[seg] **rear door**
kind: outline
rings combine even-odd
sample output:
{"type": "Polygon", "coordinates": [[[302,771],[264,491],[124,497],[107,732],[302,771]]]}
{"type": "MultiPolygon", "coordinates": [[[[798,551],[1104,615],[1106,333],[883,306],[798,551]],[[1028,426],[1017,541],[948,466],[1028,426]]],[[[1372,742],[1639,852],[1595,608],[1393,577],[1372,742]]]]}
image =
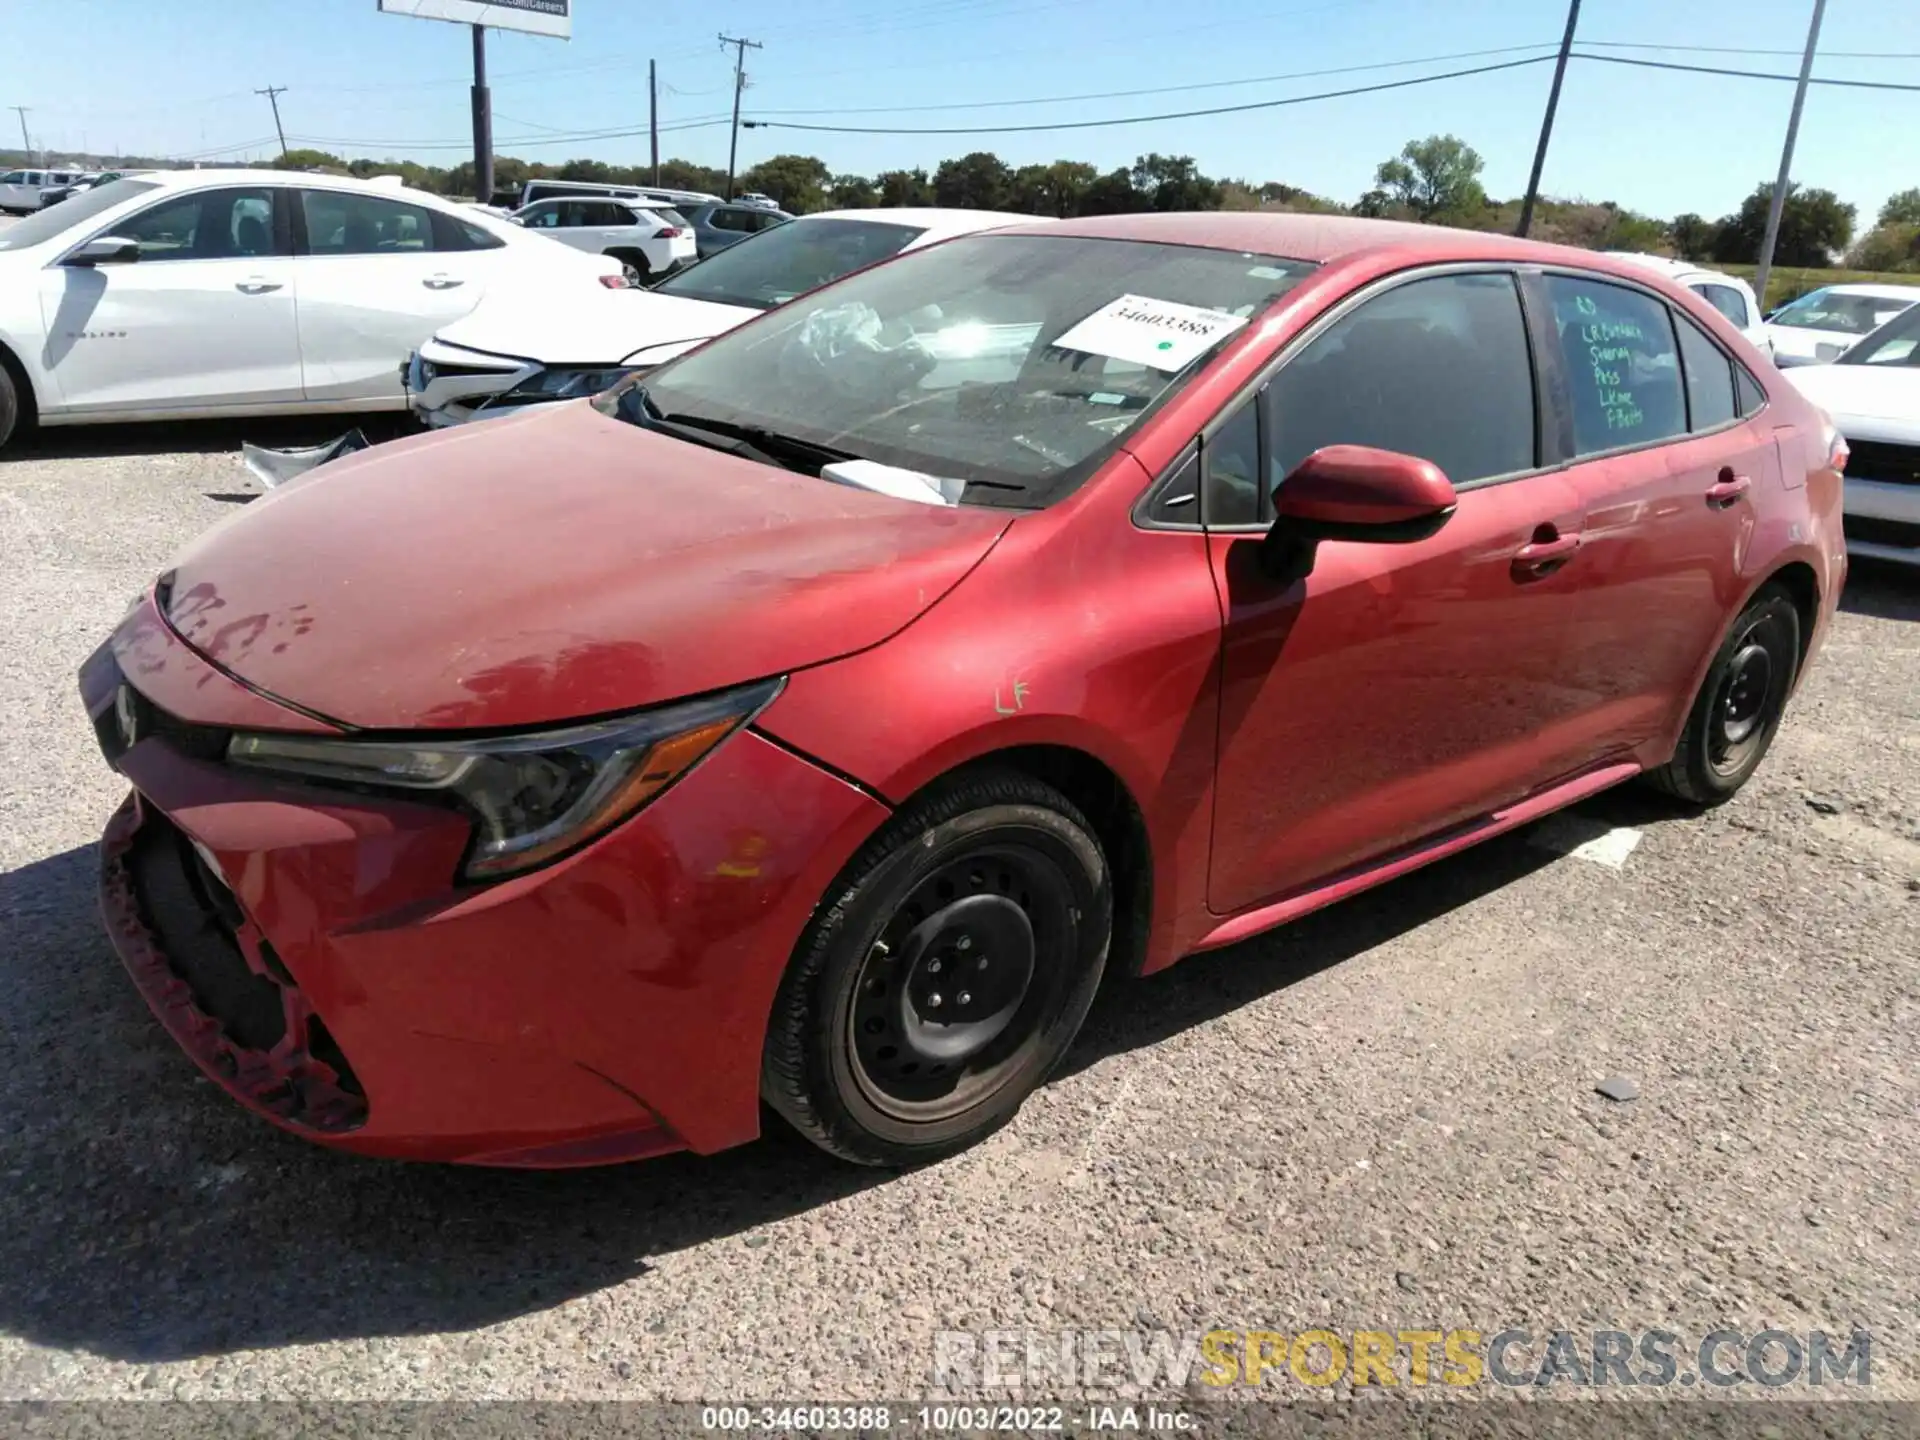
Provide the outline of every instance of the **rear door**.
{"type": "Polygon", "coordinates": [[[1568,472],[1589,511],[1580,564],[1569,569],[1569,582],[1590,600],[1587,624],[1569,655],[1567,683],[1589,697],[1600,723],[1593,737],[1597,750],[1641,749],[1669,735],[1691,702],[1695,680],[1737,599],[1740,558],[1755,528],[1755,503],[1782,485],[1772,432],[1756,417],[1743,417],[1734,360],[1708,334],[1653,291],[1610,278],[1567,272],[1542,275],[1535,283],[1554,324],[1570,402],[1575,462],[1568,472]]]}
{"type": "Polygon", "coordinates": [[[360,191],[300,189],[295,214],[300,294],[298,341],[307,400],[404,404],[400,367],[408,355],[440,327],[467,314],[480,301],[502,245],[479,228],[406,201],[360,191]]]}
{"type": "Polygon", "coordinates": [[[112,225],[112,231],[139,244],[140,261],[92,266],[51,265],[40,273],[42,319],[48,335],[44,359],[66,407],[84,411],[174,411],[298,401],[301,396],[295,273],[284,191],[261,187],[234,187],[173,194],[112,225]]]}
{"type": "Polygon", "coordinates": [[[1558,453],[1536,393],[1528,325],[1513,274],[1494,266],[1394,279],[1325,323],[1283,364],[1264,392],[1203,437],[1204,503],[1225,628],[1210,908],[1228,914],[1298,889],[1507,803],[1578,768],[1589,752],[1587,696],[1565,684],[1565,651],[1595,603],[1573,582],[1585,512],[1575,487],[1553,468],[1558,453]],[[1278,582],[1260,572],[1257,549],[1285,475],[1315,449],[1345,442],[1414,454],[1440,465],[1458,489],[1458,510],[1433,536],[1410,544],[1323,542],[1305,580],[1278,582]]]}

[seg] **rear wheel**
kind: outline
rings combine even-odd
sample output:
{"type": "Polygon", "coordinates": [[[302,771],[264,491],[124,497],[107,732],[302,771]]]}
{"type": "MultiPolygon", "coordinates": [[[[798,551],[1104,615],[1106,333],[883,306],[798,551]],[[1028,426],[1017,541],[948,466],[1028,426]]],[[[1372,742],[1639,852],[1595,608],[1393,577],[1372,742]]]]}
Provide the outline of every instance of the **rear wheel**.
{"type": "Polygon", "coordinates": [[[975,1143],[1005,1123],[1052,1069],[1077,1033],[1101,979],[1111,925],[1111,894],[1105,858],[1084,817],[1054,788],[1014,772],[987,772],[949,782],[902,812],[854,859],[802,939],[779,991],[765,1049],[762,1088],[767,1103],[806,1138],[839,1157],[862,1164],[900,1166],[932,1161],[975,1143]]]}
{"type": "Polygon", "coordinates": [[[20,427],[21,415],[21,398],[17,382],[9,364],[0,359],[0,447],[4,446],[20,427]]]}
{"type": "Polygon", "coordinates": [[[1791,596],[1778,585],[1767,585],[1742,610],[1708,670],[1672,760],[1648,776],[1657,787],[1696,805],[1714,805],[1730,799],[1754,773],[1777,731],[1796,676],[1800,653],[1800,616],[1791,596]]]}

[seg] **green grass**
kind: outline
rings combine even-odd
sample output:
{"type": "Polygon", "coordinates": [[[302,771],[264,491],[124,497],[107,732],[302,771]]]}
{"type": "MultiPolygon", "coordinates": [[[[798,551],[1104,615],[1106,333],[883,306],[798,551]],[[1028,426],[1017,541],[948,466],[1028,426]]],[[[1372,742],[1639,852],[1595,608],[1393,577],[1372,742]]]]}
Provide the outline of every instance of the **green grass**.
{"type": "MultiPolygon", "coordinates": [[[[1920,286],[1920,273],[1878,272],[1832,268],[1775,267],[1769,276],[1768,293],[1762,300],[1763,311],[1768,312],[1806,293],[1823,286],[1844,283],[1872,283],[1920,286]]],[[[1720,264],[1713,262],[1699,262],[1709,267],[1752,281],[1758,267],[1751,264],[1720,264]]]]}

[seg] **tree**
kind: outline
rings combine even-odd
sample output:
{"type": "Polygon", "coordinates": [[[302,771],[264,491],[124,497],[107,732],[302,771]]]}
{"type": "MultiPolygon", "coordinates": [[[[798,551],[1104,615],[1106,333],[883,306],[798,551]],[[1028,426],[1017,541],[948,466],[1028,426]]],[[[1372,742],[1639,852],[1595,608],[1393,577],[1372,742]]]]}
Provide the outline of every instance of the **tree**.
{"type": "Polygon", "coordinates": [[[556,178],[567,181],[612,184],[610,167],[604,162],[585,158],[567,160],[559,169],[556,178]]]}
{"type": "Polygon", "coordinates": [[[1920,271],[1920,223],[1892,223],[1878,226],[1859,241],[1848,254],[1847,263],[1854,268],[1877,271],[1920,271]]]}
{"type": "Polygon", "coordinates": [[[343,171],[348,169],[347,162],[339,156],[314,149],[301,148],[288,151],[271,162],[270,168],[284,170],[309,171],[324,169],[343,171]]]}
{"type": "Polygon", "coordinates": [[[1487,201],[1479,177],[1485,165],[1480,155],[1463,141],[1449,134],[1429,136],[1425,141],[1410,141],[1398,156],[1381,163],[1376,172],[1376,184],[1393,204],[1402,205],[1416,220],[1429,221],[1444,217],[1457,217],[1481,209],[1487,201]]]}
{"type": "Polygon", "coordinates": [[[782,154],[756,164],[745,172],[738,187],[741,192],[758,192],[769,196],[784,210],[794,215],[825,208],[827,187],[833,176],[824,162],[813,156],[782,154]]]}
{"type": "Polygon", "coordinates": [[[1097,168],[1083,162],[1060,160],[1047,164],[1028,165],[1015,172],[1012,180],[1010,201],[1012,208],[1023,212],[1060,218],[1069,218],[1080,214],[1087,190],[1098,177],[1097,168]]]}
{"type": "MultiPolygon", "coordinates": [[[[660,168],[660,182],[663,187],[696,191],[715,195],[724,193],[727,178],[723,170],[679,159],[662,161],[660,168]]],[[[651,184],[651,171],[649,167],[647,183],[651,184]]]]}
{"type": "Polygon", "coordinates": [[[1675,217],[1669,228],[1672,243],[1680,258],[1697,262],[1711,259],[1716,227],[1697,213],[1687,212],[1675,217]]]}
{"type": "Polygon", "coordinates": [[[1148,208],[1146,201],[1133,187],[1133,170],[1127,167],[1121,167],[1097,177],[1089,183],[1081,201],[1082,215],[1105,215],[1137,212],[1148,208]]]}
{"type": "Polygon", "coordinates": [[[1137,158],[1131,173],[1132,188],[1144,199],[1146,208],[1163,212],[1219,209],[1221,204],[1221,184],[1201,174],[1191,156],[1163,156],[1155,152],[1137,158]]]}
{"type": "Polygon", "coordinates": [[[932,184],[936,203],[944,207],[1002,210],[1008,208],[1013,186],[1013,173],[998,156],[990,152],[973,152],[960,158],[943,161],[934,173],[932,184]]]}
{"type": "Polygon", "coordinates": [[[899,207],[926,206],[934,203],[933,189],[926,170],[917,168],[910,170],[894,170],[880,173],[874,180],[879,193],[879,204],[883,207],[899,207]]]}
{"type": "MultiPolygon", "coordinates": [[[[1830,189],[1808,189],[1789,183],[1773,262],[1780,265],[1815,268],[1830,266],[1836,253],[1844,251],[1852,238],[1856,207],[1842,203],[1830,189]]],[[[1763,240],[1773,189],[1772,183],[1762,182],[1743,202],[1739,211],[1719,222],[1713,248],[1713,258],[1720,263],[1756,263],[1763,240]]]]}
{"type": "Polygon", "coordinates": [[[836,209],[870,208],[879,203],[879,194],[874,181],[858,174],[842,174],[833,176],[827,188],[827,200],[830,207],[836,209]]]}
{"type": "Polygon", "coordinates": [[[1920,225],[1920,187],[1913,187],[1896,193],[1889,198],[1882,207],[1876,220],[1876,228],[1894,225],[1920,225]]]}

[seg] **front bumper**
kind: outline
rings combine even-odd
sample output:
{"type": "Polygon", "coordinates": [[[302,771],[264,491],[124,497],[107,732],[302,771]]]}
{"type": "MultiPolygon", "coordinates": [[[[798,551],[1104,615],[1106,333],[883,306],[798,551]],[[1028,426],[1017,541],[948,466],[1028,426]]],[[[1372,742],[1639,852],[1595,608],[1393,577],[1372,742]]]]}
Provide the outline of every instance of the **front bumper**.
{"type": "MultiPolygon", "coordinates": [[[[109,823],[102,849],[102,909],[115,947],[156,1016],[206,1074],[258,1115],[320,1144],[371,1155],[464,1163],[546,1167],[606,1163],[686,1148],[713,1152],[758,1134],[761,1046],[775,991],[798,936],[836,871],[888,812],[869,796],[750,730],[737,734],[658,801],[584,850],[535,872],[483,887],[454,883],[468,823],[452,810],[267,780],[224,767],[205,724],[170,716],[123,745],[114,733],[124,672],[112,654],[89,661],[81,686],[109,757],[136,792],[109,823]]],[[[170,667],[213,673],[177,640],[170,667]]]]}
{"type": "Polygon", "coordinates": [[[523,406],[494,406],[494,402],[539,373],[543,367],[539,362],[472,351],[430,340],[422,349],[409,355],[400,370],[410,409],[424,425],[439,428],[516,412],[523,406]]]}
{"type": "Polygon", "coordinates": [[[1920,483],[1900,483],[1848,476],[1843,485],[1843,520],[1849,554],[1920,565],[1920,483]]]}

